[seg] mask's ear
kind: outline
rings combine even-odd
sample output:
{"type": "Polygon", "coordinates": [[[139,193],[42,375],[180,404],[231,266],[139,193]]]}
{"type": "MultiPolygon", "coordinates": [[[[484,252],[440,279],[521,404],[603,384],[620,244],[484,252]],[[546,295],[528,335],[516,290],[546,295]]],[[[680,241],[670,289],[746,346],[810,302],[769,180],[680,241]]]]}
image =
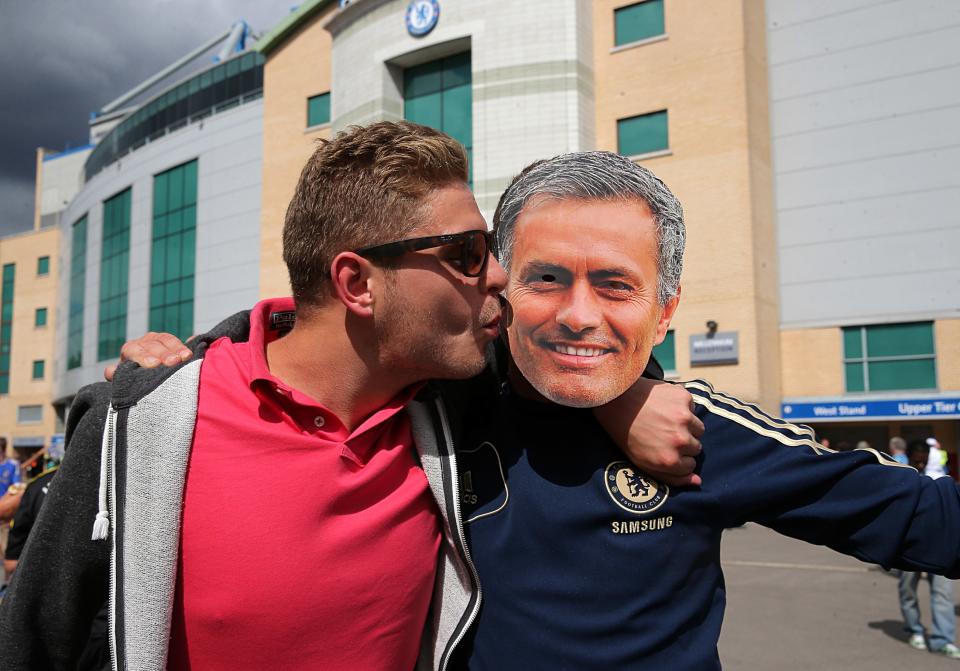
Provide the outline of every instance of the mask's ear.
{"type": "Polygon", "coordinates": [[[374,296],[372,278],[379,273],[370,261],[352,252],[341,252],[334,259],[331,265],[331,279],[336,296],[348,311],[362,317],[369,317],[373,315],[374,296]]]}
{"type": "Polygon", "coordinates": [[[656,337],[654,342],[655,346],[661,344],[665,338],[671,322],[679,303],[682,288],[678,286],[676,295],[667,302],[663,307],[657,327],[656,337]]]}

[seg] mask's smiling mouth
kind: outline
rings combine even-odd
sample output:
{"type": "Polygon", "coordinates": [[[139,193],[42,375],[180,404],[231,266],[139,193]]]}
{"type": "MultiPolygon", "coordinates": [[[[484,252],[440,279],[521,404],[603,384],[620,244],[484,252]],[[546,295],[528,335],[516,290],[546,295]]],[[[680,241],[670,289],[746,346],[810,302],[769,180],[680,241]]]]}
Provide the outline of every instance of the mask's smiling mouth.
{"type": "Polygon", "coordinates": [[[606,343],[568,341],[564,342],[542,340],[537,343],[559,367],[570,369],[591,369],[607,361],[609,356],[614,354],[617,350],[604,346],[606,343]]]}
{"type": "Polygon", "coordinates": [[[550,346],[558,353],[572,356],[585,357],[597,357],[607,353],[608,350],[589,347],[577,347],[560,344],[554,344],[550,346]]]}

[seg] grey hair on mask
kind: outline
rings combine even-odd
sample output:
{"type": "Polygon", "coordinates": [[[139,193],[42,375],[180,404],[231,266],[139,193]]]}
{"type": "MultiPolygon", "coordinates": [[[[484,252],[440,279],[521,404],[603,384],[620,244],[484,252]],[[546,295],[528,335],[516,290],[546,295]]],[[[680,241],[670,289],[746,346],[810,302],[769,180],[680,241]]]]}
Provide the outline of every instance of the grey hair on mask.
{"type": "Polygon", "coordinates": [[[646,203],[654,216],[658,238],[658,301],[663,306],[678,293],[685,243],[685,230],[682,207],[679,201],[663,182],[651,172],[621,155],[610,152],[595,151],[565,154],[532,163],[514,178],[501,197],[494,215],[494,227],[501,263],[508,271],[512,258],[516,222],[525,206],[534,198],[585,200],[638,200],[646,203]]]}

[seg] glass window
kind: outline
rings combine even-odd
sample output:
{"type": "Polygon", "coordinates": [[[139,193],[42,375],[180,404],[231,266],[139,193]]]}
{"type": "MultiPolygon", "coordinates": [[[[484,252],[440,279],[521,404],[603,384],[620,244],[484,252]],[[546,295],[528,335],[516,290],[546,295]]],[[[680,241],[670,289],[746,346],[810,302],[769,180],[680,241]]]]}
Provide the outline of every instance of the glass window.
{"type": "Polygon", "coordinates": [[[37,271],[37,275],[41,276],[49,274],[49,270],[50,256],[43,256],[38,258],[37,271]]]}
{"type": "Polygon", "coordinates": [[[195,121],[212,113],[213,107],[242,94],[244,101],[258,98],[262,88],[262,73],[264,58],[260,53],[248,53],[243,56],[229,61],[197,74],[190,79],[146,104],[138,111],[120,123],[104,137],[92,152],[84,167],[85,179],[90,178],[132,148],[141,146],[152,134],[183,125],[188,119],[188,115],[195,121]],[[242,68],[249,76],[240,77],[242,59],[242,68]]]}
{"type": "Polygon", "coordinates": [[[43,406],[39,405],[22,405],[17,407],[17,424],[34,424],[42,422],[43,416],[43,406]]]}
{"type": "Polygon", "coordinates": [[[0,291],[0,335],[0,394],[9,393],[12,329],[15,273],[15,264],[11,263],[3,265],[2,272],[2,291],[0,291]]]}
{"type": "Polygon", "coordinates": [[[44,378],[45,370],[45,360],[34,360],[32,364],[32,380],[40,380],[44,378]]]}
{"type": "Polygon", "coordinates": [[[307,126],[310,127],[330,123],[330,92],[310,97],[307,102],[307,126]]]}
{"type": "Polygon", "coordinates": [[[634,156],[653,152],[668,149],[668,127],[667,110],[617,120],[617,131],[618,153],[627,156],[634,156]]]}
{"type": "Polygon", "coordinates": [[[615,36],[615,46],[627,44],[664,34],[664,13],[663,0],[648,0],[614,10],[615,36]]]}
{"type": "Polygon", "coordinates": [[[98,343],[98,362],[118,357],[120,349],[126,339],[127,298],[129,263],[131,202],[131,190],[129,188],[104,202],[103,208],[103,228],[101,258],[98,343]]]}
{"type": "Polygon", "coordinates": [[[170,332],[183,339],[192,336],[196,239],[197,161],[195,160],[155,176],[151,257],[149,330],[170,332]]]}
{"type": "Polygon", "coordinates": [[[653,348],[653,354],[662,367],[665,372],[671,372],[676,371],[676,360],[674,331],[670,329],[667,333],[663,342],[653,348]]]}
{"type": "MultiPolygon", "coordinates": [[[[404,118],[445,132],[463,145],[468,155],[468,159],[472,159],[472,80],[470,51],[409,68],[404,73],[404,118]]],[[[469,173],[472,183],[472,164],[469,173]]]]}
{"type": "Polygon", "coordinates": [[[936,360],[932,322],[918,322],[852,327],[844,327],[843,334],[845,386],[847,392],[867,392],[930,389],[936,389],[936,360]]]}
{"type": "Polygon", "coordinates": [[[47,325],[47,310],[46,306],[41,308],[36,308],[35,313],[35,327],[43,327],[47,325]]]}
{"type": "Polygon", "coordinates": [[[72,369],[80,367],[82,363],[86,257],[87,237],[87,217],[85,216],[73,224],[71,240],[70,291],[68,322],[67,368],[72,369]]]}

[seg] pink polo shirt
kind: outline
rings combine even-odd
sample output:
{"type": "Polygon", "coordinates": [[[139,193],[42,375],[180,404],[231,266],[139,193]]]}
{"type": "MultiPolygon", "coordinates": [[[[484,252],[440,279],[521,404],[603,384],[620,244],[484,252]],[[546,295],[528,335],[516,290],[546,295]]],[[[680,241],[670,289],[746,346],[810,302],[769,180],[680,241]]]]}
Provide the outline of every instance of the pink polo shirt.
{"type": "Polygon", "coordinates": [[[329,409],[272,376],[266,365],[265,344],[278,336],[271,327],[270,313],[294,309],[291,299],[261,301],[252,311],[250,342],[234,344],[223,338],[209,348],[201,368],[198,416],[185,487],[183,520],[168,669],[299,669],[395,671],[414,667],[432,593],[441,531],[426,477],[415,461],[409,421],[402,409],[415,390],[407,390],[349,432],[329,409]]]}

